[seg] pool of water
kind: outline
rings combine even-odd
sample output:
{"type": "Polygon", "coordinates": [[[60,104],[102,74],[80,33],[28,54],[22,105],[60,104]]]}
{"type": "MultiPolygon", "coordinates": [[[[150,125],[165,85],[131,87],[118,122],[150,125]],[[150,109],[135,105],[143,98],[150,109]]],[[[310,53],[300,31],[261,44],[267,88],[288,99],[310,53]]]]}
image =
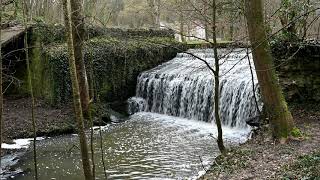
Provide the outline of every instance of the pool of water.
{"type": "MultiPolygon", "coordinates": [[[[216,129],[214,124],[151,113],[137,113],[129,118],[129,120],[123,123],[109,125],[102,128],[102,132],[104,156],[108,179],[195,179],[204,171],[203,167],[207,168],[219,153],[214,136],[216,136],[216,129]]],[[[84,179],[80,159],[80,152],[78,146],[78,135],[60,136],[59,137],[49,138],[38,142],[38,162],[40,179],[47,180],[53,179],[62,180],[79,180],[84,179]]],[[[14,178],[20,180],[29,180],[33,179],[33,164],[32,151],[28,150],[25,155],[21,158],[17,166],[25,171],[22,175],[14,178]]],[[[228,144],[236,144],[246,141],[249,133],[249,129],[236,129],[224,128],[224,137],[228,144]]],[[[104,171],[101,161],[101,153],[99,135],[98,130],[95,131],[94,142],[96,169],[96,173],[97,179],[105,179],[104,171]]]]}

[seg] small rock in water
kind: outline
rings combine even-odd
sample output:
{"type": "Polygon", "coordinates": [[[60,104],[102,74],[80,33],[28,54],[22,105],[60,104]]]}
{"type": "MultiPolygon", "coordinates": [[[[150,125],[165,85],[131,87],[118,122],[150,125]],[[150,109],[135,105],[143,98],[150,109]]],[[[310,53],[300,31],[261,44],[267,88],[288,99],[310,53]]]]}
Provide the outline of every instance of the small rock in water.
{"type": "Polygon", "coordinates": [[[258,116],[251,118],[245,122],[247,123],[247,124],[254,127],[260,127],[261,125],[260,117],[258,116]]]}

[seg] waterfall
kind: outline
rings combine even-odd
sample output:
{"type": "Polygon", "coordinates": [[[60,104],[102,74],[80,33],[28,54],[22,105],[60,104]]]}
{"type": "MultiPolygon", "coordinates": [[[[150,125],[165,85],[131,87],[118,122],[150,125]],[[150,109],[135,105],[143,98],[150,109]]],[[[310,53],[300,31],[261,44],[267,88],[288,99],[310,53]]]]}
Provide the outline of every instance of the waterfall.
{"type": "MultiPolygon", "coordinates": [[[[214,54],[212,49],[196,49],[188,51],[196,56],[187,53],[179,53],[176,58],[148,71],[141,73],[137,80],[136,96],[128,100],[128,109],[130,114],[142,111],[151,112],[208,122],[214,122],[214,78],[213,74],[204,63],[194,56],[204,59],[209,63],[211,67],[214,67],[214,54]]],[[[227,49],[221,49],[217,52],[220,58],[220,114],[223,125],[231,127],[243,128],[247,127],[246,122],[247,120],[257,116],[258,112],[255,103],[253,93],[252,80],[247,55],[246,49],[233,49],[232,51],[227,49]]],[[[262,106],[258,93],[258,88],[254,88],[256,89],[256,96],[259,102],[259,106],[262,106]]],[[[257,80],[255,72],[254,74],[254,81],[255,87],[257,87],[257,80]]],[[[253,55],[249,54],[250,62],[253,55]]]]}

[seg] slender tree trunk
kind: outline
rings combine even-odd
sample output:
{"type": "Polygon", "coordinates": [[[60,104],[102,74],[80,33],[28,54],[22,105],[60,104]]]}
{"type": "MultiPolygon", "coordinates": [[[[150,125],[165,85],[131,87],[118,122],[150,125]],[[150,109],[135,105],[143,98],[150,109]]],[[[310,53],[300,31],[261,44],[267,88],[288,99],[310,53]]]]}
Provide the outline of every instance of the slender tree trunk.
{"type": "Polygon", "coordinates": [[[289,135],[293,127],[293,119],[291,114],[288,108],[276,75],[275,70],[273,64],[273,60],[268,42],[266,40],[266,33],[264,21],[263,19],[262,2],[261,0],[245,0],[245,13],[247,18],[247,22],[249,35],[253,50],[253,58],[261,91],[263,101],[265,106],[266,112],[269,117],[271,124],[273,128],[273,134],[275,138],[280,139],[282,143],[289,135]]]}
{"type": "Polygon", "coordinates": [[[30,17],[29,21],[30,19],[30,23],[33,19],[33,15],[35,6],[34,8],[34,5],[35,1],[34,0],[30,0],[30,7],[27,6],[27,13],[25,14],[30,14],[29,19],[30,17]]]}
{"type": "Polygon", "coordinates": [[[317,32],[317,39],[320,39],[320,23],[319,21],[317,32]]]}
{"type": "Polygon", "coordinates": [[[24,40],[25,56],[27,67],[28,79],[29,91],[31,98],[31,116],[33,131],[33,150],[34,168],[35,174],[34,178],[37,180],[39,179],[38,174],[37,156],[36,143],[36,138],[37,136],[36,131],[37,131],[36,127],[35,110],[35,102],[33,88],[32,75],[30,67],[29,51],[28,42],[28,22],[27,24],[28,18],[27,9],[28,7],[26,1],[27,0],[24,0],[24,9],[23,13],[24,25],[26,29],[25,31],[24,40]]]}
{"type": "Polygon", "coordinates": [[[78,131],[80,143],[80,148],[81,152],[82,160],[84,175],[86,180],[93,180],[93,178],[91,170],[88,148],[86,136],[84,128],[84,122],[81,104],[80,95],[80,90],[78,84],[77,73],[75,59],[74,44],[72,36],[72,27],[70,19],[68,6],[68,2],[67,0],[63,0],[63,5],[65,22],[67,41],[68,45],[69,59],[69,63],[70,73],[72,84],[73,94],[74,104],[74,108],[76,119],[78,126],[78,131]]]}
{"type": "Polygon", "coordinates": [[[234,15],[234,11],[232,6],[232,9],[229,15],[229,35],[228,39],[229,41],[233,41],[234,31],[234,26],[235,22],[234,17],[235,19],[234,15]]]}
{"type": "Polygon", "coordinates": [[[152,19],[152,24],[153,28],[160,28],[160,14],[161,16],[160,12],[161,0],[148,0],[149,8],[150,8],[150,12],[152,19]]]}
{"type": "Polygon", "coordinates": [[[216,123],[218,132],[217,142],[219,149],[221,153],[225,153],[226,151],[223,141],[223,137],[222,126],[219,111],[220,111],[219,104],[220,91],[219,72],[219,60],[217,47],[216,32],[216,0],[213,0],[213,9],[212,24],[213,40],[214,48],[213,46],[214,51],[215,67],[214,81],[215,83],[214,102],[215,118],[216,123]]]}
{"type": "Polygon", "coordinates": [[[90,98],[89,94],[89,90],[87,76],[86,69],[84,61],[84,56],[83,52],[84,46],[84,39],[85,35],[84,24],[83,10],[82,6],[81,1],[77,0],[70,0],[71,8],[72,31],[72,35],[74,44],[74,52],[76,64],[77,76],[80,92],[81,104],[84,115],[86,116],[88,115],[90,98]]]}
{"type": "Polygon", "coordinates": [[[157,28],[160,28],[161,26],[161,0],[156,0],[156,24],[157,28]]]}
{"type": "Polygon", "coordinates": [[[18,2],[16,1],[14,1],[14,19],[18,18],[17,17],[18,11],[18,2]]]}
{"type": "MultiPolygon", "coordinates": [[[[302,39],[305,39],[307,36],[308,26],[308,22],[309,14],[305,14],[307,15],[303,17],[302,22],[302,28],[303,26],[302,31],[301,35],[302,33],[302,39]]],[[[305,7],[306,5],[306,7],[303,13],[307,13],[309,11],[310,1],[311,0],[307,0],[305,7]]]]}
{"type": "MultiPolygon", "coordinates": [[[[95,156],[94,147],[94,130],[93,128],[94,124],[92,116],[91,108],[92,102],[90,102],[89,105],[88,118],[90,122],[90,142],[91,157],[92,167],[92,171],[93,179],[95,179],[95,163],[94,154],[95,156]]],[[[90,91],[90,95],[93,101],[94,97],[94,83],[93,60],[92,48],[89,49],[90,53],[89,68],[90,69],[89,73],[90,77],[90,88],[91,86],[89,93],[90,91]]]]}
{"type": "Polygon", "coordinates": [[[186,40],[184,32],[185,31],[184,28],[184,19],[182,7],[183,7],[183,0],[180,0],[179,7],[179,15],[180,31],[181,41],[183,42],[187,41],[186,40]]]}
{"type": "Polygon", "coordinates": [[[205,37],[206,41],[209,41],[208,22],[207,17],[208,19],[207,14],[208,16],[207,11],[207,7],[208,9],[207,5],[208,7],[207,1],[204,1],[203,7],[204,11],[203,9],[203,16],[205,17],[204,20],[203,24],[204,22],[205,37]]]}
{"type": "Polygon", "coordinates": [[[229,41],[233,41],[234,28],[233,24],[234,23],[230,24],[229,29],[229,41]]]}
{"type": "Polygon", "coordinates": [[[190,40],[190,38],[192,35],[191,27],[191,23],[189,21],[187,24],[187,36],[189,36],[185,38],[188,40],[190,40]]]}
{"type": "MultiPolygon", "coordinates": [[[[2,84],[3,78],[2,80],[3,75],[2,68],[2,41],[0,40],[0,168],[2,167],[1,164],[2,148],[2,144],[3,140],[2,138],[3,122],[3,93],[2,84]]],[[[2,22],[2,15],[3,9],[2,0],[0,0],[0,25],[2,22]]],[[[0,39],[2,34],[0,28],[0,39]]]]}

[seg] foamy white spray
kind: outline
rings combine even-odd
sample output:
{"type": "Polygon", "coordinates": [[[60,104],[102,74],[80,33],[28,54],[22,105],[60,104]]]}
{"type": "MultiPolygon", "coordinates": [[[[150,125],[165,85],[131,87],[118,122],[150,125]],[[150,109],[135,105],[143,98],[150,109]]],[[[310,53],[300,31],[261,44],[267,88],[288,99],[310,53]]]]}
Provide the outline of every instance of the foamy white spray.
{"type": "MultiPolygon", "coordinates": [[[[179,53],[176,58],[148,71],[142,73],[138,78],[136,96],[128,100],[129,106],[129,114],[142,111],[151,112],[208,122],[214,122],[214,77],[212,73],[202,61],[191,55],[186,53],[179,53]]],[[[226,49],[219,50],[220,64],[220,113],[223,125],[231,127],[246,128],[246,121],[251,118],[256,117],[258,114],[254,99],[251,74],[248,61],[246,57],[247,53],[246,49],[235,49],[232,52],[226,49]]],[[[204,59],[209,63],[211,67],[214,67],[214,54],[212,49],[206,49],[202,50],[189,50],[189,52],[200,58],[204,59]]],[[[262,106],[258,93],[256,88],[256,96],[259,102],[259,106],[262,106]]],[[[256,75],[254,72],[254,85],[257,87],[257,82],[256,75]]],[[[252,61],[252,55],[249,54],[250,61],[252,61]]]]}

